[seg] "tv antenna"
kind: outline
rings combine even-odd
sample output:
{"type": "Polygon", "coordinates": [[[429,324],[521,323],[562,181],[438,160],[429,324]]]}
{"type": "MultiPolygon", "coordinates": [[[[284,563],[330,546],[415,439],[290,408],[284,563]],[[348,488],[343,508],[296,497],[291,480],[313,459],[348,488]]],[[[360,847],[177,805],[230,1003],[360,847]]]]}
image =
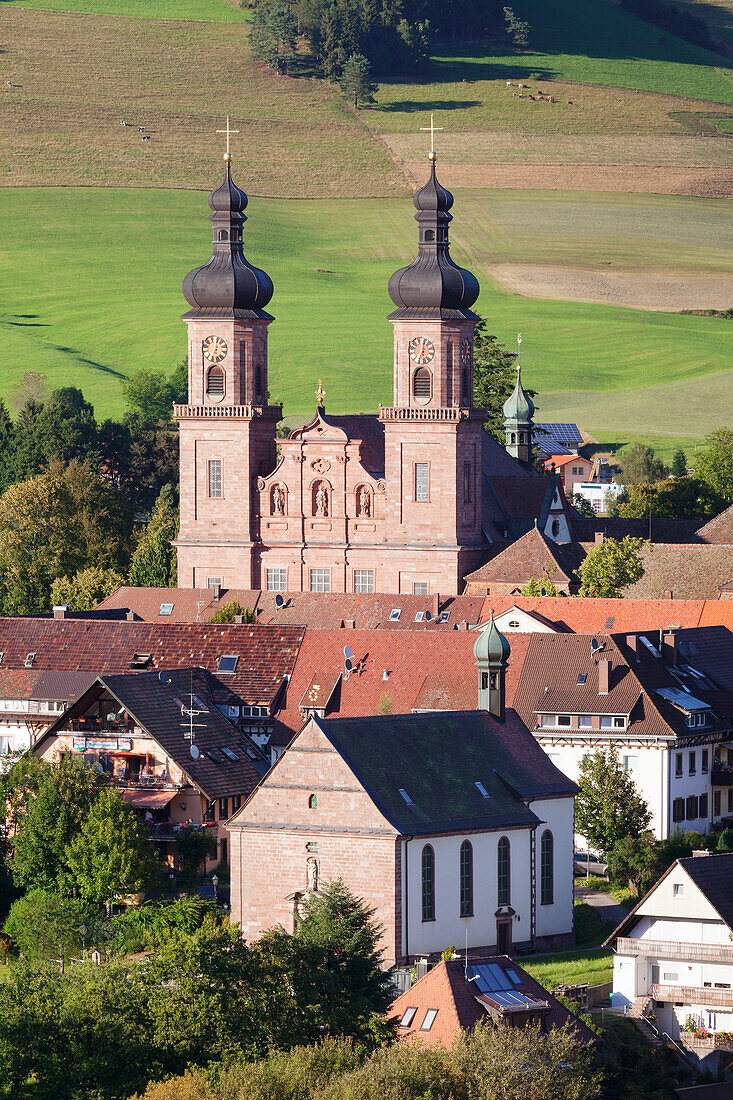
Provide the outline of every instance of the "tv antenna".
{"type": "Polygon", "coordinates": [[[189,752],[192,759],[197,760],[200,755],[200,751],[198,747],[195,743],[195,728],[206,728],[205,723],[198,723],[193,720],[207,712],[195,706],[196,698],[193,691],[193,675],[191,672],[191,685],[189,694],[190,700],[189,707],[182,703],[181,710],[182,717],[186,718],[189,720],[180,724],[185,730],[184,736],[190,743],[189,752]]]}

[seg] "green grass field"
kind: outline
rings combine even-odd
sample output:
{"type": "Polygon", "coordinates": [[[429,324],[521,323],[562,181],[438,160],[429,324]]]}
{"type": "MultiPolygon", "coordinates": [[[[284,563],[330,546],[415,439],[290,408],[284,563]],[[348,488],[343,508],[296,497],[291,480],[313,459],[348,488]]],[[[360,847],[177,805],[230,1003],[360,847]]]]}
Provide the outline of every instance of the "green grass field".
{"type": "MultiPolygon", "coordinates": [[[[536,390],[540,419],[575,419],[591,432],[602,429],[629,439],[635,434],[669,434],[669,447],[733,418],[730,360],[730,321],[530,298],[503,292],[485,273],[493,261],[552,253],[565,241],[564,262],[585,264],[606,256],[627,266],[634,260],[633,239],[644,240],[644,262],[681,273],[719,268],[726,213],[715,201],[633,196],[615,209],[608,196],[531,194],[459,195],[454,232],[454,257],[471,265],[483,282],[478,306],[499,338],[513,347],[517,330],[524,333],[523,353],[527,380],[536,390]],[[676,400],[668,405],[659,395],[673,386],[676,400]]],[[[171,370],[186,354],[181,281],[187,270],[210,256],[208,212],[204,193],[112,189],[7,189],[0,191],[0,317],[5,353],[2,389],[29,368],[46,372],[52,385],[80,385],[100,417],[122,412],[120,380],[142,365],[171,370]]],[[[391,271],[414,256],[416,235],[411,204],[405,200],[284,201],[252,200],[245,232],[245,253],[274,278],[270,389],[289,414],[311,412],[318,378],[323,378],[331,411],[368,411],[391,399],[392,359],[386,283],[391,271]]]]}
{"type": "Polygon", "coordinates": [[[240,22],[249,18],[249,13],[241,8],[235,0],[40,0],[36,3],[25,0],[2,0],[4,7],[18,7],[63,12],[75,12],[95,15],[129,17],[162,20],[183,20],[225,22],[240,22]]]}

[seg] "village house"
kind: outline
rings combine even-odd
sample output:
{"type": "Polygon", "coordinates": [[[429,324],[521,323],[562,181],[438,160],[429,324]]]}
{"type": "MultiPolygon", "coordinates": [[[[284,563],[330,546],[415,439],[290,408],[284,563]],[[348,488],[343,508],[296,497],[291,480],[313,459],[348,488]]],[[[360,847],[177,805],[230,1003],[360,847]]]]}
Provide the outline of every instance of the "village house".
{"type": "Polygon", "coordinates": [[[580,1044],[596,1042],[595,1034],[514,960],[506,956],[496,956],[485,960],[458,958],[442,961],[422,975],[412,986],[393,1001],[386,1015],[396,1023],[398,1040],[431,1046],[442,1045],[449,1048],[462,1032],[469,1032],[481,1021],[521,1028],[529,1023],[539,1024],[543,1032],[559,1027],[570,1026],[580,1044]]]}
{"type": "Polygon", "coordinates": [[[182,827],[208,828],[216,841],[216,852],[209,864],[229,862],[227,821],[254,788],[268,767],[264,756],[252,740],[226,720],[212,702],[210,681],[204,670],[195,668],[98,677],[37,741],[33,751],[48,763],[58,763],[66,754],[78,754],[88,765],[98,768],[140,814],[148,826],[150,839],[160,844],[167,863],[175,864],[177,835],[182,827]]]}
{"type": "Polygon", "coordinates": [[[605,944],[614,948],[612,1002],[625,1007],[640,1020],[641,1027],[681,1044],[701,1069],[715,1073],[733,1068],[733,854],[701,854],[675,861],[608,939],[605,944]]]}
{"type": "Polygon", "coordinates": [[[652,813],[651,827],[662,840],[676,828],[704,832],[733,820],[733,679],[733,634],[722,626],[657,633],[570,635],[539,633],[531,634],[513,701],[514,708],[556,765],[574,781],[583,755],[613,745],[652,813]]]}
{"type": "Polygon", "coordinates": [[[563,947],[573,943],[572,865],[574,785],[550,762],[513,711],[504,709],[504,686],[508,645],[492,623],[474,642],[477,710],[394,714],[387,712],[359,719],[321,718],[313,712],[251,796],[228,823],[231,835],[231,914],[249,940],[277,922],[292,928],[302,899],[321,882],[340,877],[375,910],[385,930],[382,944],[387,965],[406,964],[419,957],[438,957],[448,943],[467,943],[469,953],[489,955],[563,947]]]}

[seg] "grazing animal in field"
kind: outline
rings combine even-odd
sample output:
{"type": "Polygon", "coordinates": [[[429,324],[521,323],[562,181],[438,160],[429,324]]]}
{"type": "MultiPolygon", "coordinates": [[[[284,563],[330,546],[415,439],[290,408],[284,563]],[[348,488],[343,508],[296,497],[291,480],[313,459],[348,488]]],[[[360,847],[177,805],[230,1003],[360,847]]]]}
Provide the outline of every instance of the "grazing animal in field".
{"type": "Polygon", "coordinates": [[[121,120],[121,126],[123,127],[127,127],[128,123],[124,120],[121,120]]]}
{"type": "Polygon", "coordinates": [[[146,131],[144,130],[147,129],[143,126],[139,126],[138,129],[138,131],[142,133],[146,131]]]}
{"type": "Polygon", "coordinates": [[[568,102],[567,100],[568,105],[573,105],[573,101],[568,100],[568,102]]]}
{"type": "Polygon", "coordinates": [[[512,82],[511,80],[507,80],[506,82],[506,86],[512,86],[512,82]]]}
{"type": "Polygon", "coordinates": [[[150,140],[150,136],[148,135],[143,135],[141,140],[144,141],[148,141],[150,140]]]}
{"type": "Polygon", "coordinates": [[[514,92],[512,93],[513,97],[520,97],[521,99],[521,94],[516,92],[514,92]]]}

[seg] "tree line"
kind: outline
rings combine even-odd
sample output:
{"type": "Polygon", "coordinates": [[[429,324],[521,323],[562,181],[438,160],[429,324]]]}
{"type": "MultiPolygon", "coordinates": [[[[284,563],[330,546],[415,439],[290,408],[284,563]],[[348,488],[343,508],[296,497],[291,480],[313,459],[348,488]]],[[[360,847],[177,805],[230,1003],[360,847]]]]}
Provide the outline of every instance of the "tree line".
{"type": "Polygon", "coordinates": [[[139,370],[122,386],[128,410],[121,421],[96,421],[93,408],[76,387],[63,387],[47,393],[44,375],[29,371],[9,393],[13,416],[0,399],[0,611],[5,614],[34,614],[48,611],[53,603],[68,603],[73,610],[88,610],[127,579],[133,584],[164,585],[175,583],[175,560],[169,542],[176,534],[178,482],[178,438],[172,418],[172,403],[186,400],[186,371],[183,365],[170,377],[152,370],[139,370]]]}

